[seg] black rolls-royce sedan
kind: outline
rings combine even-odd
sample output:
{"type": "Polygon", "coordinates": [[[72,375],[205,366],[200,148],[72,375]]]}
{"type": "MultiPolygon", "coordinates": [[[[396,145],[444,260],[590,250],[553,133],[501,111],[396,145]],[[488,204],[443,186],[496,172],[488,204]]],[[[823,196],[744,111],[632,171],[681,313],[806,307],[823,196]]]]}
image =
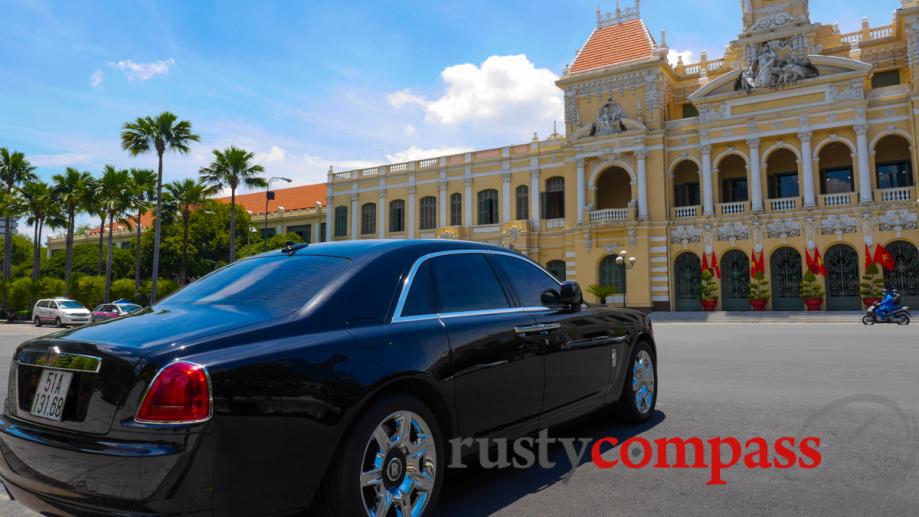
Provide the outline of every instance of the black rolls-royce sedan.
{"type": "Polygon", "coordinates": [[[268,515],[293,513],[309,508],[321,515],[430,516],[443,485],[449,440],[458,437],[519,437],[608,405],[632,422],[649,419],[656,405],[656,354],[649,318],[637,312],[585,306],[577,283],[561,283],[524,256],[497,247],[438,239],[434,241],[368,241],[296,245],[236,262],[203,278],[139,314],[28,341],[16,350],[0,427],[0,476],[12,497],[31,508],[52,515],[133,514],[268,515]]]}

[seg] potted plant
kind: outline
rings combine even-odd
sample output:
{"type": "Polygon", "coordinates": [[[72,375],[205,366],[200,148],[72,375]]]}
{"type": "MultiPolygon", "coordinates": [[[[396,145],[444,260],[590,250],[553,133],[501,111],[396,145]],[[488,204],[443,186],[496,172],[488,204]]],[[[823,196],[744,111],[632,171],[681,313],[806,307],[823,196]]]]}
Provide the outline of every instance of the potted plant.
{"type": "Polygon", "coordinates": [[[800,289],[800,293],[806,307],[807,311],[820,311],[823,303],[824,292],[822,287],[818,281],[816,276],[812,271],[807,271],[804,275],[800,289]]]}
{"type": "Polygon", "coordinates": [[[880,300],[882,296],[882,290],[884,286],[883,282],[883,278],[876,263],[872,263],[866,270],[865,275],[862,276],[862,280],[860,284],[860,294],[862,297],[863,303],[866,308],[880,300]]]}
{"type": "Polygon", "coordinates": [[[769,283],[765,278],[763,271],[757,271],[749,285],[749,301],[753,311],[764,311],[770,295],[769,288],[769,283]]]}
{"type": "Polygon", "coordinates": [[[710,312],[714,311],[718,301],[718,284],[710,270],[704,270],[701,274],[700,294],[701,302],[704,311],[710,312]]]}
{"type": "Polygon", "coordinates": [[[607,304],[607,299],[617,294],[616,286],[593,284],[587,287],[587,292],[597,297],[599,304],[607,304]]]}

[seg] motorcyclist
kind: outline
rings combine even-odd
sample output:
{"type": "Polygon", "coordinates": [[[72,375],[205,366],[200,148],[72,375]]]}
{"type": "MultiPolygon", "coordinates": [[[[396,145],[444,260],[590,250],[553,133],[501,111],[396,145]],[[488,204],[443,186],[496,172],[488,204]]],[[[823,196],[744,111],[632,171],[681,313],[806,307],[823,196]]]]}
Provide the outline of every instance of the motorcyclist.
{"type": "Polygon", "coordinates": [[[882,289],[883,298],[875,312],[880,320],[888,320],[893,311],[896,307],[896,290],[889,291],[886,289],[882,289]]]}

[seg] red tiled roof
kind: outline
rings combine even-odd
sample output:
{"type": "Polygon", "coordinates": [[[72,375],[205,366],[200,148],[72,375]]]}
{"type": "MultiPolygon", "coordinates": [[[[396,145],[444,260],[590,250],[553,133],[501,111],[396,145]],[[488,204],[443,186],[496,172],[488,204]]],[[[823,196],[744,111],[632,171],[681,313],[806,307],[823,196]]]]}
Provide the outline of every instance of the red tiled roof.
{"type": "Polygon", "coordinates": [[[641,19],[622,22],[618,24],[597,28],[591,35],[577,56],[574,62],[569,69],[570,74],[652,57],[655,42],[641,19]]]}
{"type": "MultiPolygon", "coordinates": [[[[315,207],[318,200],[324,207],[326,203],[326,183],[278,189],[272,189],[275,194],[275,199],[269,202],[268,208],[269,212],[275,211],[279,206],[283,207],[286,211],[303,209],[315,207]]],[[[265,190],[235,196],[236,202],[246,210],[250,211],[254,214],[265,214],[265,190]]],[[[230,203],[230,196],[216,199],[220,202],[230,203]]]]}

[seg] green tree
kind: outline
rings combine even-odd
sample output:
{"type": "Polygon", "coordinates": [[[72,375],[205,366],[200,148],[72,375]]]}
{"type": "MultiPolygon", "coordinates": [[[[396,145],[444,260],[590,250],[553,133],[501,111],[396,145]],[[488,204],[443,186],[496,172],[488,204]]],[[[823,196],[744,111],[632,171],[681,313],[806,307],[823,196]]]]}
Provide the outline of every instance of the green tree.
{"type": "Polygon", "coordinates": [[[244,186],[248,188],[266,187],[267,183],[260,175],[265,171],[261,165],[251,163],[254,158],[253,153],[232,146],[224,150],[213,150],[214,159],[210,166],[199,169],[202,181],[218,189],[229,188],[231,193],[230,199],[229,262],[234,262],[236,253],[236,238],[235,197],[237,188],[244,186]]]}
{"type": "Polygon", "coordinates": [[[52,227],[59,227],[64,225],[64,217],[59,204],[54,198],[54,193],[52,189],[47,183],[40,181],[32,181],[22,187],[23,196],[27,202],[29,214],[27,222],[33,226],[33,252],[31,277],[33,282],[39,282],[42,249],[41,244],[43,231],[46,222],[52,227]]]}
{"type": "Polygon", "coordinates": [[[111,287],[111,297],[114,299],[129,299],[134,300],[136,296],[140,291],[135,285],[134,280],[127,278],[113,280],[111,287]]]}
{"type": "Polygon", "coordinates": [[[107,214],[105,208],[105,194],[102,189],[101,178],[92,177],[87,181],[83,206],[84,211],[99,218],[97,254],[97,268],[96,275],[101,277],[103,269],[104,239],[107,214]]]}
{"type": "Polygon", "coordinates": [[[104,290],[104,277],[93,275],[85,275],[76,279],[72,297],[91,310],[103,302],[104,290]]]}
{"type": "Polygon", "coordinates": [[[156,303],[157,295],[157,284],[160,256],[161,223],[163,171],[163,155],[167,150],[185,155],[189,152],[191,142],[198,142],[201,138],[193,132],[189,121],[178,121],[175,113],[163,112],[155,117],[141,117],[132,122],[125,123],[121,135],[121,146],[133,156],[144,154],[153,151],[157,154],[158,163],[155,211],[155,222],[152,273],[152,290],[150,296],[150,304],[156,303]]]}
{"type": "Polygon", "coordinates": [[[277,234],[269,238],[267,244],[259,237],[254,240],[249,244],[241,248],[239,252],[239,258],[242,258],[262,253],[266,247],[270,250],[275,250],[283,248],[289,242],[302,243],[303,241],[300,235],[295,233],[287,233],[285,234],[277,234]]]}
{"type": "Polygon", "coordinates": [[[104,209],[108,224],[108,236],[105,272],[105,286],[103,299],[105,303],[111,301],[110,294],[112,275],[113,234],[116,218],[121,222],[123,217],[129,209],[133,200],[130,173],[126,170],[119,170],[112,166],[107,164],[100,182],[101,204],[104,209]]]}
{"type": "Polygon", "coordinates": [[[76,214],[80,210],[87,195],[87,185],[92,176],[87,172],[81,172],[71,168],[67,168],[64,173],[53,176],[53,188],[55,197],[63,206],[67,221],[65,245],[65,255],[64,278],[67,294],[70,295],[72,287],[71,279],[74,245],[74,227],[76,214]]]}
{"type": "MultiPolygon", "coordinates": [[[[87,244],[74,245],[72,260],[71,289],[77,276],[95,275],[96,267],[96,250],[94,245],[87,244]]],[[[131,252],[116,246],[113,250],[112,271],[113,278],[121,278],[129,276],[133,268],[133,258],[131,252]]],[[[46,277],[52,277],[63,278],[65,271],[65,262],[66,258],[64,254],[58,253],[45,261],[41,274],[46,277]]]]}
{"type": "Polygon", "coordinates": [[[133,201],[133,205],[136,212],[133,223],[136,234],[134,245],[135,259],[135,297],[141,290],[141,257],[142,223],[143,215],[149,210],[156,199],[157,174],[153,171],[148,169],[130,169],[133,201]]]}
{"type": "Polygon", "coordinates": [[[195,208],[203,204],[214,194],[215,190],[210,186],[201,182],[189,179],[175,181],[165,186],[166,191],[165,204],[168,208],[168,212],[178,213],[182,226],[182,245],[179,284],[184,286],[187,282],[188,231],[191,215],[195,208]]]}
{"type": "MultiPolygon", "coordinates": [[[[36,179],[34,168],[26,159],[23,153],[16,151],[11,151],[6,148],[0,148],[0,177],[7,194],[11,194],[23,184],[36,179]]],[[[12,260],[11,256],[12,244],[12,223],[19,214],[11,210],[3,209],[6,229],[4,236],[5,252],[3,262],[3,278],[8,281],[11,277],[12,260]]],[[[21,205],[9,204],[8,208],[21,205]]]]}

